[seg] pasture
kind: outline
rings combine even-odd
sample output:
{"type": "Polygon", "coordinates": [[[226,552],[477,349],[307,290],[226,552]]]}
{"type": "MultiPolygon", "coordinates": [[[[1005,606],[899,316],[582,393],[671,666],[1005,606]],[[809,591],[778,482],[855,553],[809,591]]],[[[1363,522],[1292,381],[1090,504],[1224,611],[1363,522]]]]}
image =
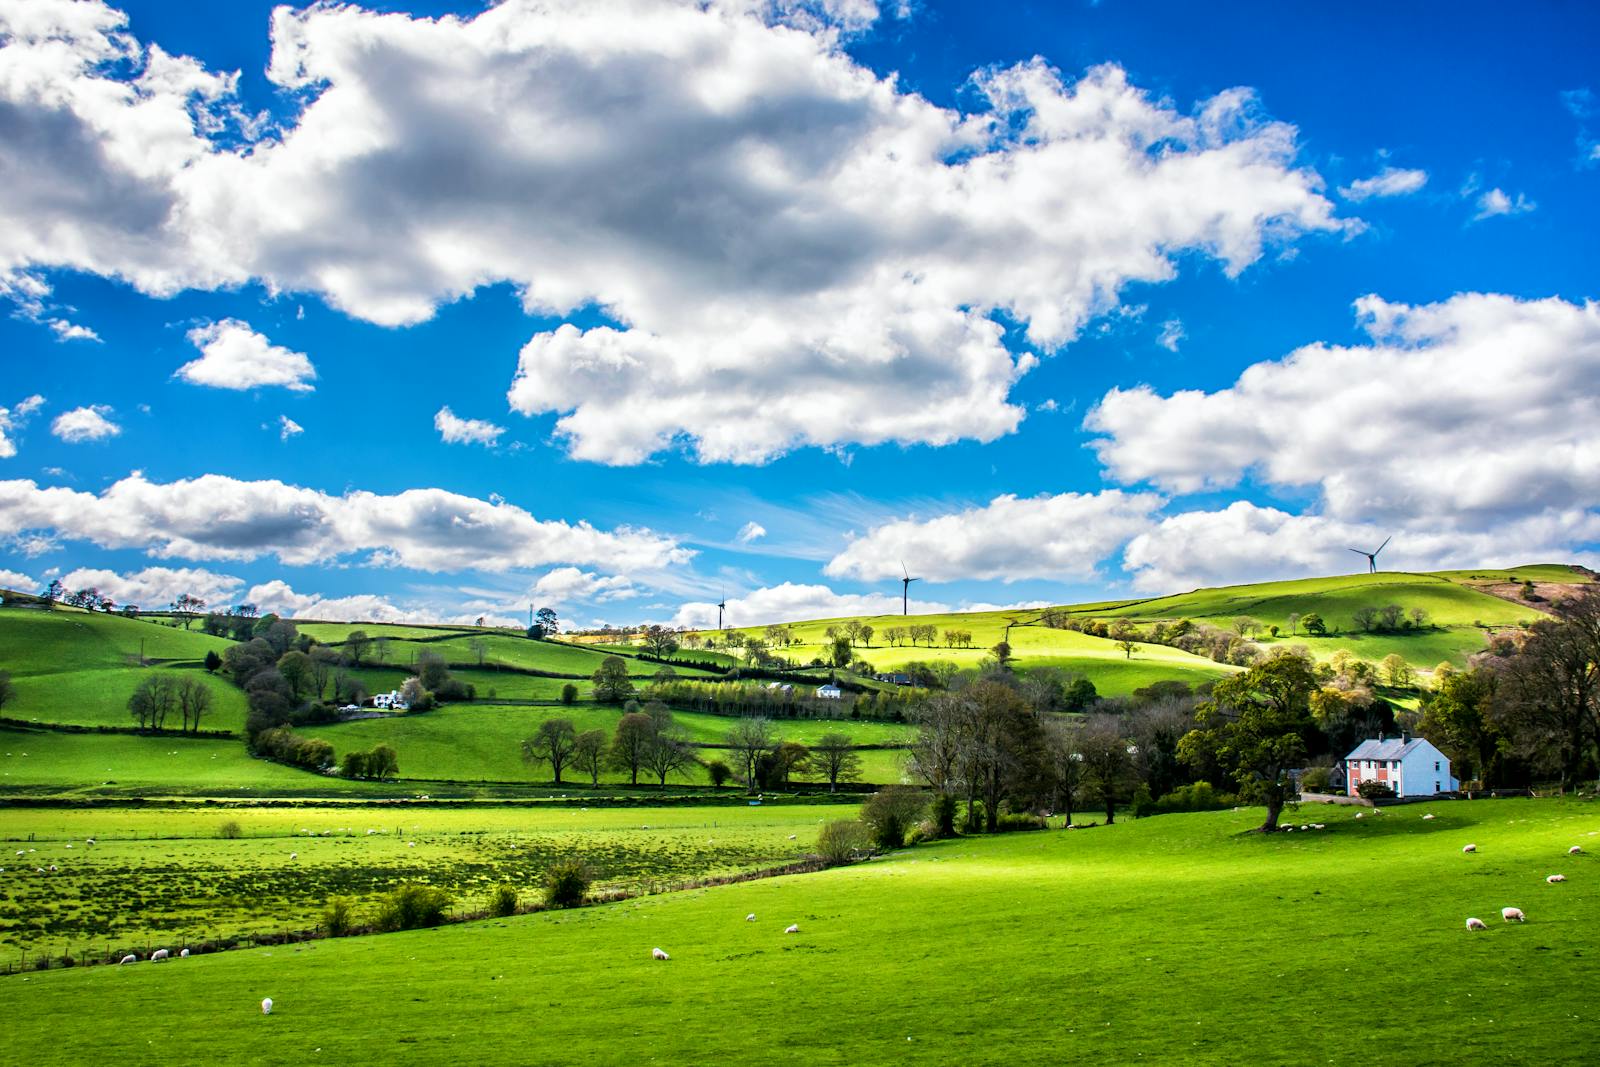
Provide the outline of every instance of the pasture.
{"type": "Polygon", "coordinates": [[[1587,1057],[1600,1039],[1591,996],[1600,975],[1593,931],[1600,920],[1600,809],[1590,800],[1506,800],[1402,806],[1357,821],[1351,808],[1304,806],[1295,819],[1325,822],[1327,830],[1265,836],[1241,833],[1260,821],[1257,810],[1168,816],[1088,830],[1028,833],[928,844],[855,867],[432,930],[202,956],[169,964],[55,970],[0,980],[9,1041],[38,1065],[148,1055],[149,1048],[203,1047],[207,1061],[224,1064],[313,1059],[554,1063],[761,1061],[774,1055],[810,1063],[1289,1063],[1315,1059],[1409,1063],[1570,1062],[1587,1057]],[[1498,908],[1521,906],[1529,922],[1503,924],[1498,908]],[[1487,932],[1467,932],[1467,916],[1488,920],[1487,932]]]}
{"type": "Polygon", "coordinates": [[[170,809],[12,809],[0,825],[0,958],[16,963],[22,953],[78,954],[163,941],[192,944],[222,936],[316,927],[329,897],[351,896],[359,912],[377,896],[405,881],[425,882],[447,890],[463,910],[483,908],[491,888],[515,884],[533,900],[542,871],[558,860],[577,856],[592,868],[598,889],[641,889],[700,876],[730,873],[794,861],[813,844],[819,822],[854,810],[810,805],[717,806],[668,808],[490,807],[444,808],[416,804],[271,807],[193,807],[170,809]],[[218,832],[226,822],[238,823],[241,837],[224,840],[218,832]]]}
{"type": "MultiPolygon", "coordinates": [[[[566,707],[473,706],[448,706],[431,712],[303,728],[298,732],[330,741],[341,756],[347,750],[368,750],[378,743],[388,743],[398,752],[401,777],[435,780],[550,783],[548,766],[528,767],[522,762],[520,745],[545,720],[558,717],[571,720],[578,731],[602,729],[610,736],[622,714],[618,707],[588,704],[566,707]]],[[[811,744],[824,733],[843,732],[857,745],[905,745],[913,739],[914,729],[906,724],[798,719],[773,721],[773,730],[779,738],[811,744]]],[[[737,720],[721,716],[678,711],[673,718],[692,744],[721,744],[737,720]]],[[[870,750],[861,752],[868,781],[894,783],[900,781],[900,750],[870,750]]],[[[698,767],[669,777],[670,784],[708,785],[704,770],[698,767]]],[[[626,784],[626,774],[610,769],[601,776],[602,784],[626,784]]],[[[702,747],[696,751],[701,758],[732,760],[728,753],[702,747]]],[[[565,781],[587,784],[589,778],[569,768],[564,774],[565,781]]]]}

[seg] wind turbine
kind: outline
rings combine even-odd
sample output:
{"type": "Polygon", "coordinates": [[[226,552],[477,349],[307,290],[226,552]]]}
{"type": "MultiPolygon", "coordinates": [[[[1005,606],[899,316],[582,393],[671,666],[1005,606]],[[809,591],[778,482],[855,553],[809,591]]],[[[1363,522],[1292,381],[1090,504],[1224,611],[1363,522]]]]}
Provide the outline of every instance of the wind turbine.
{"type": "Polygon", "coordinates": [[[723,619],[726,606],[725,595],[725,590],[719,589],[719,600],[717,604],[719,614],[717,630],[723,630],[723,619]]]}
{"type": "Polygon", "coordinates": [[[1369,573],[1377,573],[1376,562],[1377,557],[1392,538],[1392,534],[1380,545],[1378,549],[1371,552],[1353,548],[1348,550],[1367,557],[1369,563],[1369,573]]]}
{"type": "Polygon", "coordinates": [[[920,579],[909,576],[909,573],[902,560],[903,580],[903,615],[908,615],[908,596],[909,584],[920,579]]]}

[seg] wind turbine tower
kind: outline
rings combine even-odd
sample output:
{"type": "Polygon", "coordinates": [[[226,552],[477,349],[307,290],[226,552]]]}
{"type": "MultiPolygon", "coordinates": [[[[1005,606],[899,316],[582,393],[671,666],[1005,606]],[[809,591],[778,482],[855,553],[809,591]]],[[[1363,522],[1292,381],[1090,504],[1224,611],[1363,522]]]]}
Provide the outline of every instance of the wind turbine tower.
{"type": "Polygon", "coordinates": [[[724,591],[719,590],[719,601],[716,605],[719,613],[717,630],[722,630],[724,626],[724,613],[726,608],[725,593],[724,591]]]}
{"type": "Polygon", "coordinates": [[[902,560],[903,580],[903,616],[908,615],[908,598],[909,584],[921,579],[916,577],[911,577],[902,560]]]}
{"type": "Polygon", "coordinates": [[[1349,550],[1366,557],[1369,563],[1369,573],[1377,573],[1376,560],[1377,556],[1392,539],[1392,534],[1380,545],[1378,549],[1371,552],[1353,548],[1349,550]]]}

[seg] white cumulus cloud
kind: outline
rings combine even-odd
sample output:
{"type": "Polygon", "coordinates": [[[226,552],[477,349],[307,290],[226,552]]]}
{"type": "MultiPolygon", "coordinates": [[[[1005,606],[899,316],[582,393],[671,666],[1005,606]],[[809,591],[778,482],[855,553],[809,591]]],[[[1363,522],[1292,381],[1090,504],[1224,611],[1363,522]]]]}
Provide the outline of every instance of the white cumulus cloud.
{"type": "Polygon", "coordinates": [[[201,357],[180,367],[175,375],[193,384],[240,391],[261,387],[281,387],[294,391],[311,391],[316,372],[307,355],[274,344],[239,319],[227,319],[194,328],[187,333],[188,340],[201,352],[201,357]]]}
{"type": "Polygon", "coordinates": [[[1341,195],[1355,203],[1372,198],[1384,198],[1406,195],[1420,191],[1427,184],[1428,176],[1424,170],[1385,167],[1381,172],[1371,177],[1354,181],[1338,190],[1341,195]]]}
{"type": "Polygon", "coordinates": [[[1476,201],[1477,212],[1474,216],[1474,221],[1500,216],[1506,216],[1527,213],[1536,209],[1537,205],[1520,192],[1514,198],[1496,186],[1481,194],[1476,201]]]}
{"type": "Polygon", "coordinates": [[[16,453],[16,446],[10,435],[23,428],[31,415],[45,403],[43,396],[33,394],[11,408],[0,407],[0,459],[13,457],[16,453]]]}
{"type": "Polygon", "coordinates": [[[94,587],[120,605],[130,604],[149,609],[160,609],[170,604],[180,595],[186,593],[204,600],[209,608],[218,609],[231,603],[244,583],[237,577],[200,568],[148,567],[138,571],[120,572],[102,568],[77,568],[59,577],[68,592],[94,587]]]}
{"type": "Polygon", "coordinates": [[[1147,481],[1174,493],[1230,488],[1248,476],[1273,487],[1319,490],[1323,512],[1342,521],[1382,521],[1426,514],[1435,524],[1488,529],[1509,519],[1595,507],[1600,488],[1600,305],[1469,292],[1432,305],[1410,306],[1363,296],[1354,306],[1372,341],[1362,346],[1307,345],[1282,359],[1254,364],[1230,388],[1210,393],[1189,389],[1165,397],[1146,386],[1111,390],[1088,416],[1085,426],[1104,435],[1094,446],[1113,477],[1126,484],[1147,481]]]}
{"type": "Polygon", "coordinates": [[[641,594],[629,578],[620,575],[603,576],[574,567],[556,568],[540,577],[530,591],[537,600],[554,604],[609,602],[637,597],[641,594]]]}
{"type": "Polygon", "coordinates": [[[935,581],[978,579],[1013,581],[1032,578],[1064,579],[1093,577],[1097,565],[1137,534],[1150,528],[1163,501],[1157,494],[1108,490],[1092,494],[1068,493],[1022,498],[1009,494],[996,497],[987,504],[925,519],[913,517],[883,523],[857,538],[825,565],[826,575],[867,580],[901,578],[903,562],[913,576],[935,581]]]}
{"type": "Polygon", "coordinates": [[[482,420],[458,418],[446,405],[435,414],[434,425],[445,443],[475,443],[493,447],[504,432],[504,428],[482,420]]]}
{"type": "Polygon", "coordinates": [[[747,544],[766,536],[767,530],[757,522],[749,521],[738,531],[737,540],[741,543],[747,544]]]}
{"type": "MultiPolygon", "coordinates": [[[[151,295],[260,282],[274,291],[308,292],[373,323],[409,324],[486,285],[511,283],[532,312],[559,316],[599,307],[611,324],[538,333],[523,348],[508,399],[522,414],[552,414],[574,457],[625,464],[680,446],[702,461],[760,462],[795,447],[989,440],[1014,431],[1023,414],[1009,392],[1034,361],[1006,350],[994,313],[1024,323],[1029,341],[1050,352],[1068,343],[1129,284],[1167,281],[1187,254],[1211,256],[1236,275],[1273,246],[1312,232],[1345,232],[1313,171],[1299,165],[1294,127],[1264,119],[1249,90],[1229,89],[1185,111],[1136,87],[1113,65],[1070,79],[1040,60],[976,73],[973,111],[942,109],[852,61],[839,35],[870,24],[877,6],[860,0],[773,4],[736,0],[509,0],[472,17],[424,19],[323,4],[274,11],[268,79],[302,105],[269,131],[239,108],[236,77],[136,40],[122,14],[101,3],[0,0],[0,105],[10,117],[0,151],[0,275],[68,268],[121,279],[151,295]]],[[[269,383],[309,388],[306,374],[269,383]]]]}
{"type": "Polygon", "coordinates": [[[51,432],[60,439],[69,443],[80,443],[100,440],[119,435],[122,428],[107,417],[113,413],[113,409],[106,405],[93,405],[72,409],[56,417],[51,426],[51,432]]]}
{"type": "Polygon", "coordinates": [[[15,591],[33,593],[43,584],[38,582],[33,578],[20,572],[0,568],[0,587],[15,591]]]}
{"type": "Polygon", "coordinates": [[[435,488],[417,488],[390,495],[355,490],[338,496],[273,480],[247,481],[216,475],[156,484],[135,472],[97,494],[58,487],[41,488],[29,480],[0,481],[0,538],[34,536],[43,531],[62,539],[88,541],[106,548],[140,549],[155,557],[201,560],[246,560],[274,556],[288,564],[326,564],[336,560],[436,571],[531,569],[557,563],[598,564],[609,568],[649,570],[687,562],[693,553],[649,530],[626,527],[604,532],[588,524],[539,519],[511,503],[496,504],[435,488]]]}
{"type": "Polygon", "coordinates": [[[280,415],[279,424],[279,435],[281,441],[287,441],[290,437],[304,433],[303,427],[286,415],[280,415]]]}

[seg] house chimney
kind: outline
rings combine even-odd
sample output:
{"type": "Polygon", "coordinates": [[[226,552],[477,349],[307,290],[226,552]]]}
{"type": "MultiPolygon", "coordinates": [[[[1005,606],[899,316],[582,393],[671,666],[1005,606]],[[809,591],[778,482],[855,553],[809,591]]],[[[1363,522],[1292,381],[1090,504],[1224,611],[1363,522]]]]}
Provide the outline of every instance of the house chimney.
{"type": "Polygon", "coordinates": [[[1383,742],[1385,739],[1385,734],[1380,730],[1378,737],[1379,742],[1383,742]]]}

